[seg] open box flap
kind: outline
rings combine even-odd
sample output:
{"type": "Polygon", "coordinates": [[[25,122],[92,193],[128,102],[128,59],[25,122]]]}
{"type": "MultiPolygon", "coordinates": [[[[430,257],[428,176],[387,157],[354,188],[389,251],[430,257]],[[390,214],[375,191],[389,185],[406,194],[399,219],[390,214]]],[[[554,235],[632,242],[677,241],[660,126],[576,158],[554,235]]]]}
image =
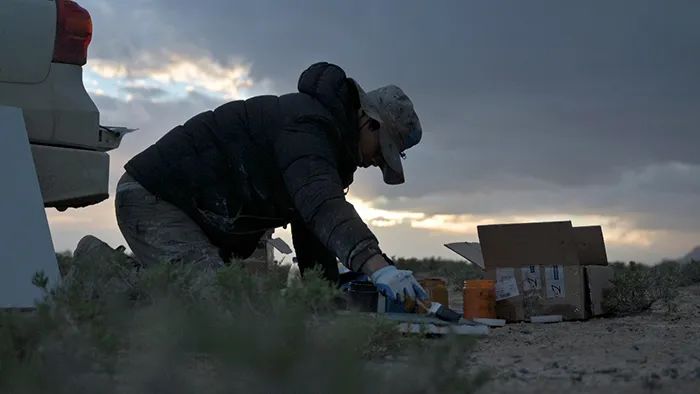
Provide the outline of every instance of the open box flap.
{"type": "Polygon", "coordinates": [[[580,265],[600,265],[604,266],[608,264],[606,249],[602,230],[601,226],[581,226],[577,227],[573,227],[575,241],[576,241],[580,265]]]}
{"type": "Polygon", "coordinates": [[[579,265],[578,252],[571,221],[561,221],[557,222],[539,222],[485,225],[476,226],[484,262],[487,268],[504,267],[525,267],[533,265],[579,265]]]}
{"type": "Polygon", "coordinates": [[[271,245],[277,250],[281,253],[287,255],[292,253],[293,252],[291,248],[283,239],[279,238],[272,238],[267,240],[267,243],[271,245]]]}
{"type": "Polygon", "coordinates": [[[459,242],[455,243],[444,244],[446,247],[464,258],[471,263],[478,266],[482,269],[485,269],[484,261],[482,256],[480,244],[476,242],[459,242]]]}

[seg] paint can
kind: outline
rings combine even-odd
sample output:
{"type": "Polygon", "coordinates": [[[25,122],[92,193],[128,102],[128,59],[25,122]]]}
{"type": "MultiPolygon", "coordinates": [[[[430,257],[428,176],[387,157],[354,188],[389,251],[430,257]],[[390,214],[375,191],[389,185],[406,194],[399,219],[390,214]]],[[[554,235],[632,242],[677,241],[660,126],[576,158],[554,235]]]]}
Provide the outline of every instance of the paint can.
{"type": "Polygon", "coordinates": [[[463,306],[463,316],[465,319],[480,318],[496,318],[496,308],[495,281],[491,280],[468,280],[464,281],[463,294],[464,299],[463,306]]]}
{"type": "Polygon", "coordinates": [[[379,296],[376,286],[371,281],[351,281],[348,290],[349,302],[349,306],[351,310],[362,312],[377,312],[377,308],[379,296]]]}

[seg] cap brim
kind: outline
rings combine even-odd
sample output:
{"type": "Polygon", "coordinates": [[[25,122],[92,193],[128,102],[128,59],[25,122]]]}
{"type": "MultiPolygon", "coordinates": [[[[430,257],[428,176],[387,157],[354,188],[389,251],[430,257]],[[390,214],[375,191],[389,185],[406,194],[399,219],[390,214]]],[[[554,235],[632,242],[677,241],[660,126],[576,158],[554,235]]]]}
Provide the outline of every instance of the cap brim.
{"type": "Polygon", "coordinates": [[[358,82],[351,78],[349,78],[354,84],[357,90],[361,109],[371,118],[381,124],[385,121],[382,118],[377,104],[371,96],[369,96],[359,84],[358,82]]]}
{"type": "Polygon", "coordinates": [[[401,154],[397,144],[387,132],[382,132],[380,128],[379,135],[380,148],[384,161],[380,167],[383,174],[384,183],[391,185],[403,184],[405,180],[403,168],[401,160],[401,154]]]}

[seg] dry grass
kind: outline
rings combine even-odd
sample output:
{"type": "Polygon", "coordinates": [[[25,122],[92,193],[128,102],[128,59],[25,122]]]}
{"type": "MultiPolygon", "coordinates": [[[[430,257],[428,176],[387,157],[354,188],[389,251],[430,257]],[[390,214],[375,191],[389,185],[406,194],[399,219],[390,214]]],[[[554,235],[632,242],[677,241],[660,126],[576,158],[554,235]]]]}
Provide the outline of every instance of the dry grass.
{"type": "Polygon", "coordinates": [[[39,274],[33,282],[46,290],[46,297],[32,313],[0,312],[0,393],[187,393],[192,392],[225,393],[243,391],[250,393],[335,392],[339,393],[402,392],[468,392],[483,382],[484,376],[467,374],[466,355],[472,343],[453,338],[431,340],[400,336],[392,324],[380,319],[357,315],[337,316],[334,311],[338,293],[316,274],[307,275],[304,282],[283,291],[287,270],[276,265],[268,267],[264,275],[252,274],[234,264],[216,272],[204,271],[190,265],[166,264],[139,270],[120,252],[106,256],[72,260],[66,254],[61,258],[66,277],[60,287],[55,287],[39,274]]]}

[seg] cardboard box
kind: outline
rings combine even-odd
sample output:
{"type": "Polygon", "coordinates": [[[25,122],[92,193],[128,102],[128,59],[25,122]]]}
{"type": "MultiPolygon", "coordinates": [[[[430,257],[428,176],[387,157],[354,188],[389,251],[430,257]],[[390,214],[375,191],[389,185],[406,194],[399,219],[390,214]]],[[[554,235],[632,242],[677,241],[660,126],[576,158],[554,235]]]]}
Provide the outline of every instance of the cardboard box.
{"type": "Polygon", "coordinates": [[[576,242],[578,259],[581,265],[608,265],[608,263],[603,234],[601,226],[585,226],[581,227],[573,227],[573,234],[576,242]]]}
{"type": "Polygon", "coordinates": [[[523,223],[477,226],[480,249],[472,243],[445,245],[470,261],[475,262],[485,270],[485,278],[496,280],[497,306],[497,317],[511,321],[522,321],[536,315],[562,315],[565,320],[579,320],[603,314],[602,298],[605,290],[609,287],[612,270],[607,266],[607,258],[601,226],[573,227],[571,221],[523,223]],[[482,256],[475,256],[480,251],[482,256]]]}
{"type": "Polygon", "coordinates": [[[496,280],[497,294],[496,310],[498,318],[510,321],[520,321],[527,320],[530,316],[547,315],[562,315],[565,320],[579,320],[587,318],[586,305],[586,293],[584,285],[584,267],[580,266],[544,265],[535,265],[526,267],[486,269],[485,278],[496,280]]]}
{"type": "Polygon", "coordinates": [[[534,265],[579,265],[578,253],[571,221],[559,222],[526,223],[487,225],[477,226],[477,231],[485,265],[488,269],[498,267],[518,267],[534,265]]]}
{"type": "Polygon", "coordinates": [[[588,316],[600,316],[606,314],[606,310],[603,304],[603,300],[607,291],[612,287],[611,279],[613,279],[614,273],[611,267],[605,266],[597,266],[591,265],[586,267],[586,279],[588,298],[587,297],[588,304],[587,309],[591,315],[588,316]]]}

